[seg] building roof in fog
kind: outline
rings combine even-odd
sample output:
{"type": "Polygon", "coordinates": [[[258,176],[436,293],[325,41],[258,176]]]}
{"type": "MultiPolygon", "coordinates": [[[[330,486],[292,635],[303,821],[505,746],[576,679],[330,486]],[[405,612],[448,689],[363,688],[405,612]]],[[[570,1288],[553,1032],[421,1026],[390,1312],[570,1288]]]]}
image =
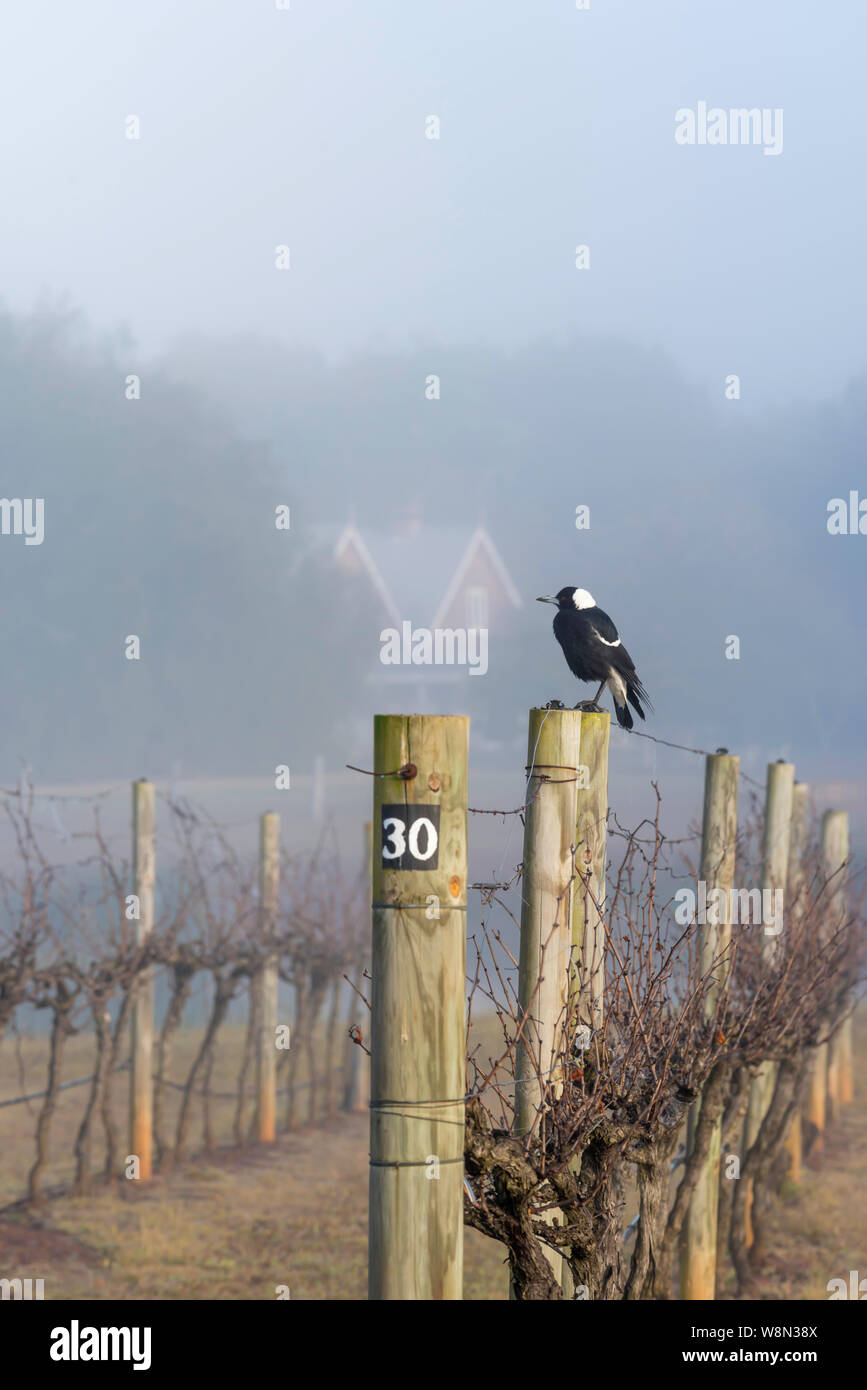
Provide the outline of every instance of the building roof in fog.
{"type": "Polygon", "coordinates": [[[309,529],[311,542],[316,549],[329,551],[337,562],[348,568],[353,559],[368,577],[393,623],[409,620],[415,625],[437,626],[460,591],[475,556],[483,553],[510,603],[520,609],[522,600],[488,532],[482,525],[428,525],[416,521],[396,529],[373,528],[362,531],[353,523],[312,525],[309,529]]]}

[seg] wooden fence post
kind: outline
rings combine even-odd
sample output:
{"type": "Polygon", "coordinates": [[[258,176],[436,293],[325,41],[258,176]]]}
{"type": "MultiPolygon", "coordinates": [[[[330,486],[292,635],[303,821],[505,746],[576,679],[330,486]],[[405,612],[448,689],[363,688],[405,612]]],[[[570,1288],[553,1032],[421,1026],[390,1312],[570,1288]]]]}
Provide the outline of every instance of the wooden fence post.
{"type": "MultiPolygon", "coordinates": [[[[278,987],[278,961],[272,950],[268,951],[254,982],[255,998],[253,1005],[257,1011],[258,1031],[256,1060],[257,1110],[257,1135],[259,1143],[274,1143],[276,1138],[276,1076],[277,1062],[276,1039],[278,987]]],[[[258,934],[260,943],[273,944],[279,889],[279,852],[280,818],[278,813],[265,812],[260,821],[258,934]]]]}
{"type": "MultiPolygon", "coordinates": [[[[849,856],[849,838],[848,813],[844,811],[825,811],[822,823],[822,852],[823,872],[826,880],[834,876],[829,892],[828,903],[829,928],[827,936],[837,931],[845,919],[845,864],[849,856]]],[[[841,1027],[825,1047],[827,1055],[827,1124],[838,1122],[841,1097],[841,1074],[845,1051],[841,1027]]]]}
{"type": "Polygon", "coordinates": [[[462,1298],[463,1240],[463,1155],[465,1124],[466,943],[468,718],[455,716],[377,715],[374,722],[374,769],[372,959],[369,1299],[453,1300],[462,1298]]]}
{"type": "MultiPolygon", "coordinates": [[[[803,896],[805,889],[804,855],[806,850],[808,798],[809,790],[807,784],[796,780],[793,786],[788,871],[787,898],[787,913],[795,911],[802,916],[805,907],[803,896]]],[[[801,1180],[803,1144],[801,1115],[797,1112],[793,1119],[786,1145],[791,1160],[789,1174],[792,1181],[797,1183],[801,1180]]]]}
{"type": "Polygon", "coordinates": [[[841,1025],[839,1036],[839,1070],[838,1074],[839,1102],[841,1106],[853,1103],[854,1099],[853,1044],[853,1021],[851,1015],[845,1019],[841,1025]]]}
{"type": "MultiPolygon", "coordinates": [[[[152,965],[138,972],[134,982],[131,1021],[130,1135],[130,1153],[139,1159],[139,1178],[147,1180],[152,1176],[153,1065],[152,1060],[154,1022],[154,973],[152,965]]],[[[135,933],[136,946],[144,946],[154,927],[155,860],[154,843],[154,784],[142,778],[132,786],[133,886],[138,905],[135,933]]]]}
{"type": "MultiPolygon", "coordinates": [[[[770,890],[772,894],[779,890],[785,895],[788,877],[788,863],[791,828],[795,765],[779,760],[768,766],[767,773],[762,865],[762,891],[770,890]]],[[[772,1098],[775,1083],[776,1069],[773,1061],[765,1061],[760,1066],[751,1084],[744,1133],[744,1154],[755,1141],[772,1098]]],[[[769,965],[773,964],[781,948],[780,937],[767,934],[764,923],[762,929],[762,958],[769,965]]],[[[749,1179],[746,1210],[747,1244],[752,1245],[751,1207],[752,1203],[752,1183],[749,1179]]]]}
{"type": "Polygon", "coordinates": [[[827,1043],[822,1043],[813,1050],[809,1087],[805,1111],[810,1127],[810,1134],[808,1156],[818,1156],[824,1148],[824,1134],[826,1126],[827,1085],[827,1043]]]}
{"type": "Polygon", "coordinates": [[[605,934],[603,924],[606,890],[606,876],[610,715],[605,713],[582,712],[580,725],[579,749],[582,778],[577,784],[576,867],[581,873],[584,886],[576,881],[573,893],[572,928],[573,963],[590,994],[586,1022],[594,1031],[602,1026],[604,1007],[605,934]]]}
{"type": "MultiPolygon", "coordinates": [[[[585,998],[581,1005],[582,1021],[591,1031],[602,1028],[604,1004],[605,935],[603,923],[606,892],[608,793],[608,770],[610,717],[608,713],[582,712],[579,734],[579,752],[574,869],[581,874],[581,882],[575,879],[572,892],[571,950],[571,989],[578,993],[584,984],[585,998]]],[[[564,1255],[560,1280],[564,1299],[574,1299],[574,1278],[564,1255]]],[[[581,1156],[576,1156],[570,1165],[574,1171],[580,1172],[581,1156]]]]}
{"type": "MultiPolygon", "coordinates": [[[[562,1083],[561,1057],[565,1039],[572,960],[573,876],[573,849],[576,834],[581,716],[579,711],[532,708],[529,713],[527,779],[525,800],[518,997],[520,1018],[530,1010],[516,1052],[515,1134],[522,1136],[531,1132],[537,1121],[537,1112],[548,1085],[557,1093],[562,1083]]],[[[560,1285],[568,1284],[568,1268],[560,1254],[546,1249],[545,1254],[560,1285]]],[[[559,1224],[561,1216],[556,1208],[546,1215],[551,1224],[559,1224]]]]}
{"type": "MultiPolygon", "coordinates": [[[[363,1048],[347,1036],[346,1043],[346,1074],[342,1110],[349,1113],[367,1113],[370,1096],[370,1072],[369,1059],[363,1048]]],[[[368,867],[366,894],[368,902],[372,901],[373,843],[373,822],[367,821],[364,825],[364,845],[365,861],[368,867]]],[[[364,1021],[360,1026],[363,1034],[369,1033],[369,1022],[364,1015],[364,1007],[354,990],[350,990],[347,1017],[347,1034],[360,1010],[364,1021]]],[[[365,954],[357,963],[356,967],[361,977],[368,962],[365,954]]],[[[363,978],[354,983],[363,991],[363,978]]],[[[364,1042],[369,1042],[365,1035],[364,1042]]]]}
{"type": "Polygon", "coordinates": [[[556,1072],[562,1046],[571,971],[573,846],[577,820],[577,783],[579,762],[581,715],[577,710],[530,710],[524,828],[518,1001],[521,1018],[529,1008],[529,1015],[517,1048],[516,1133],[523,1136],[531,1131],[546,1085],[556,1085],[556,1072]]]}
{"type": "MultiPolygon", "coordinates": [[[[725,920],[718,926],[704,925],[699,928],[699,972],[702,979],[712,971],[716,973],[705,1004],[708,1016],[713,1013],[730,964],[729,953],[731,939],[730,896],[734,884],[739,766],[739,756],[720,753],[706,757],[701,850],[699,880],[705,884],[708,897],[712,889],[721,889],[725,895],[725,920]]],[[[680,1297],[685,1300],[713,1300],[715,1296],[719,1191],[719,1171],[722,1135],[720,1118],[713,1128],[707,1159],[695,1187],[686,1215],[681,1248],[680,1275],[680,1297]]],[[[700,1112],[701,1098],[689,1110],[687,1126],[687,1149],[691,1149],[700,1112]]]]}

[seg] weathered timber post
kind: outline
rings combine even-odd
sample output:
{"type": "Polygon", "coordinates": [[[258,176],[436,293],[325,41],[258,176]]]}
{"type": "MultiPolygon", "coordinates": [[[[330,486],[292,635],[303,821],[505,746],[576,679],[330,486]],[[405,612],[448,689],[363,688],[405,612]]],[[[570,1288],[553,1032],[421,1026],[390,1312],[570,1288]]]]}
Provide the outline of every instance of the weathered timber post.
{"type": "Polygon", "coordinates": [[[813,1049],[809,1086],[805,1109],[805,1114],[810,1126],[809,1156],[819,1155],[824,1148],[824,1133],[826,1126],[827,1088],[827,1043],[822,1043],[813,1049]]]}
{"type": "MultiPolygon", "coordinates": [[[[346,1068],[344,1094],[342,1108],[346,1112],[352,1113],[367,1112],[370,1098],[370,1074],[369,1059],[362,1047],[347,1036],[346,1043],[346,1068]]],[[[360,1026],[363,1036],[369,1032],[369,1025],[362,1002],[354,991],[350,990],[347,1017],[347,1035],[361,1009],[364,1022],[360,1026]]],[[[367,868],[367,892],[370,897],[372,886],[373,823],[369,821],[364,823],[364,851],[367,868]]],[[[363,990],[363,973],[367,962],[366,953],[357,963],[358,974],[362,977],[357,982],[357,987],[363,990]]],[[[364,1042],[368,1041],[365,1035],[364,1042]]]]}
{"type": "Polygon", "coordinates": [[[839,1051],[838,1056],[839,1062],[838,1083],[839,1105],[844,1105],[854,1103],[853,1044],[853,1021],[851,1015],[843,1020],[839,1034],[839,1051]]]}
{"type": "MultiPolygon", "coordinates": [[[[595,1030],[602,1029],[604,997],[605,935],[603,923],[606,892],[609,742],[610,736],[610,714],[585,711],[581,713],[574,866],[576,874],[572,889],[571,956],[571,990],[579,996],[578,1017],[589,1032],[589,1037],[575,1039],[576,1043],[589,1043],[595,1030]]],[[[574,1298],[574,1283],[567,1259],[563,1257],[561,1282],[564,1300],[574,1298]]],[[[574,1171],[580,1171],[580,1155],[570,1164],[574,1171]]]]}
{"type": "MultiPolygon", "coordinates": [[[[838,1101],[840,1105],[851,1104],[854,1100],[853,1045],[853,1021],[851,1013],[843,1021],[837,1036],[838,1044],[837,1054],[838,1064],[838,1101]]],[[[839,852],[843,853],[844,857],[841,863],[845,863],[849,857],[849,836],[848,813],[841,811],[840,816],[846,818],[841,822],[839,852]]],[[[845,922],[847,913],[846,892],[847,870],[844,868],[841,874],[839,891],[840,901],[838,919],[840,923],[845,922]]],[[[851,1006],[851,998],[846,1005],[851,1006]]]]}
{"type": "Polygon", "coordinates": [[[454,1300],[462,1298],[463,1234],[463,1155],[465,1120],[465,1054],[468,718],[452,716],[378,715],[374,722],[374,769],[372,959],[369,1298],[379,1300],[454,1300]]]}
{"type": "MultiPolygon", "coordinates": [[[[795,765],[779,760],[768,765],[767,774],[762,866],[762,895],[764,908],[765,893],[770,890],[774,913],[776,909],[776,892],[780,892],[784,898],[787,885],[795,765]]],[[[744,1154],[748,1151],[756,1139],[773,1095],[776,1073],[774,1062],[767,1060],[761,1064],[751,1084],[744,1133],[744,1154]]],[[[769,934],[767,924],[762,922],[762,960],[769,969],[775,963],[782,948],[780,935],[769,934]]],[[[747,1244],[752,1245],[751,1207],[752,1203],[752,1181],[748,1180],[746,1215],[747,1244]]]]}
{"type": "MultiPolygon", "coordinates": [[[[703,924],[699,929],[699,975],[714,977],[705,1003],[708,1017],[713,1014],[730,967],[731,919],[731,893],[734,884],[739,764],[739,756],[720,753],[706,757],[701,851],[699,877],[709,898],[712,889],[723,890],[725,905],[722,922],[718,925],[703,924]]],[[[680,1277],[680,1297],[685,1300],[713,1300],[715,1296],[721,1133],[721,1117],[713,1127],[708,1155],[688,1207],[681,1246],[680,1277]]],[[[701,1098],[689,1110],[687,1125],[687,1149],[692,1148],[701,1105],[701,1098]]]]}
{"type": "MultiPolygon", "coordinates": [[[[573,884],[581,723],[580,711],[532,709],[529,718],[525,824],[524,829],[518,997],[520,1019],[527,1015],[517,1050],[515,1132],[520,1136],[531,1133],[538,1121],[537,1113],[549,1086],[557,1094],[562,1086],[562,1055],[565,1047],[572,957],[573,884]]],[[[568,1271],[560,1254],[546,1250],[546,1256],[562,1288],[568,1271]]],[[[562,1216],[554,1209],[547,1214],[551,1224],[559,1224],[562,1216]]]]}
{"type": "Polygon", "coordinates": [[[582,1014],[582,1021],[594,1031],[602,1026],[604,1006],[605,933],[603,923],[606,889],[606,875],[610,714],[582,712],[580,727],[580,752],[581,774],[577,787],[576,847],[575,866],[582,876],[574,884],[572,918],[573,973],[577,983],[585,988],[588,1006],[582,1014]]]}
{"type": "MultiPolygon", "coordinates": [[[[820,1155],[824,1148],[824,1137],[828,1116],[829,1043],[823,1042],[814,1049],[806,1108],[806,1115],[811,1127],[810,1155],[820,1155]]],[[[834,818],[844,813],[828,811],[823,814],[821,837],[821,857],[823,874],[827,879],[842,861],[837,857],[842,847],[839,842],[841,825],[834,818]]],[[[817,927],[824,942],[829,936],[827,921],[823,919],[817,927]]],[[[833,887],[827,900],[830,905],[834,903],[833,887]]]]}
{"type": "MultiPolygon", "coordinates": [[[[832,879],[828,898],[826,940],[839,930],[845,920],[846,908],[845,865],[849,855],[849,838],[848,813],[844,811],[826,811],[822,823],[822,852],[823,872],[826,880],[832,879]]],[[[832,1124],[838,1121],[841,1096],[841,1074],[845,1048],[842,1037],[843,1023],[826,1045],[827,1061],[827,1123],[832,1124]]],[[[838,1021],[832,1016],[828,1022],[833,1024],[838,1021]]]]}
{"type": "Polygon", "coordinates": [[[279,849],[280,819],[277,813],[265,812],[260,821],[258,934],[260,944],[265,944],[266,954],[253,982],[254,998],[252,1004],[255,1009],[258,1026],[256,1062],[257,1111],[257,1136],[260,1143],[274,1143],[276,1138],[276,1040],[278,985],[278,961],[273,949],[279,888],[279,849]]]}
{"type": "Polygon", "coordinates": [[[800,903],[799,910],[802,914],[805,906],[801,900],[806,888],[804,859],[807,843],[807,831],[809,788],[807,784],[798,780],[794,782],[792,796],[792,811],[790,835],[788,884],[787,895],[790,908],[800,903]]]}
{"type": "MultiPolygon", "coordinates": [[[[130,1152],[139,1159],[139,1177],[146,1180],[152,1176],[152,1144],[153,1083],[154,977],[153,965],[139,971],[132,986],[130,1108],[130,1152]]],[[[145,945],[154,927],[155,855],[154,846],[154,784],[144,778],[132,784],[133,886],[138,905],[135,933],[136,944],[139,948],[145,945]]]]}
{"type": "Polygon", "coordinates": [[[852,1104],[854,1100],[853,1041],[853,1020],[851,1014],[842,1021],[839,1036],[839,1070],[838,1081],[840,1105],[852,1104]]]}
{"type": "MultiPolygon", "coordinates": [[[[807,784],[796,780],[793,787],[788,872],[787,899],[787,913],[796,912],[802,917],[805,909],[804,897],[805,887],[804,855],[806,850],[808,798],[809,790],[807,784]]],[[[793,1182],[799,1182],[801,1178],[803,1142],[801,1116],[795,1113],[786,1144],[791,1159],[789,1175],[793,1182]]]]}
{"type": "Polygon", "coordinates": [[[573,850],[577,813],[581,718],[579,711],[534,709],[530,710],[523,858],[521,924],[518,995],[520,1016],[530,1010],[517,1050],[516,1131],[521,1136],[531,1131],[547,1084],[556,1086],[566,1018],[571,959],[573,896],[573,850]]]}

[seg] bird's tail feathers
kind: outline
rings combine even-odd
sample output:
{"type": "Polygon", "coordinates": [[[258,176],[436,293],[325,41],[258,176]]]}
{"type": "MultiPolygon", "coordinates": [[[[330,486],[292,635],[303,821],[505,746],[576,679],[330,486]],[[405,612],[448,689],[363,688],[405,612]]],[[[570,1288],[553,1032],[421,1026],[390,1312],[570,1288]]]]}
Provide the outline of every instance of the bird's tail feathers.
{"type": "MultiPolygon", "coordinates": [[[[641,700],[652,713],[653,706],[641,682],[636,676],[627,683],[627,698],[643,721],[646,716],[641,700]]],[[[631,727],[631,719],[630,725],[625,727],[631,727]]]]}
{"type": "Polygon", "coordinates": [[[633,726],[633,720],[630,712],[627,703],[619,703],[615,697],[614,701],[616,717],[620,727],[630,730],[633,726]]]}

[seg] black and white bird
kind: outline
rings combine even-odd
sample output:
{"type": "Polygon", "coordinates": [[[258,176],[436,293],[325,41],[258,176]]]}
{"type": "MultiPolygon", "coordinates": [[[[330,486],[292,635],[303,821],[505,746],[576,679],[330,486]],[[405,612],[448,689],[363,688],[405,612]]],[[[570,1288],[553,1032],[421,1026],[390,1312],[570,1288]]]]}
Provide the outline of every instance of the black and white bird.
{"type": "Polygon", "coordinates": [[[579,680],[600,683],[593,701],[580,702],[574,708],[598,710],[598,701],[606,684],[612,695],[617,719],[621,727],[631,729],[634,723],[627,703],[632,705],[641,718],[645,718],[642,701],[652,710],[652,705],[610,617],[597,606],[592,595],[583,588],[564,587],[554,596],[540,597],[537,601],[555,604],[558,610],[553,622],[554,633],[562,648],[570,669],[579,680]]]}

